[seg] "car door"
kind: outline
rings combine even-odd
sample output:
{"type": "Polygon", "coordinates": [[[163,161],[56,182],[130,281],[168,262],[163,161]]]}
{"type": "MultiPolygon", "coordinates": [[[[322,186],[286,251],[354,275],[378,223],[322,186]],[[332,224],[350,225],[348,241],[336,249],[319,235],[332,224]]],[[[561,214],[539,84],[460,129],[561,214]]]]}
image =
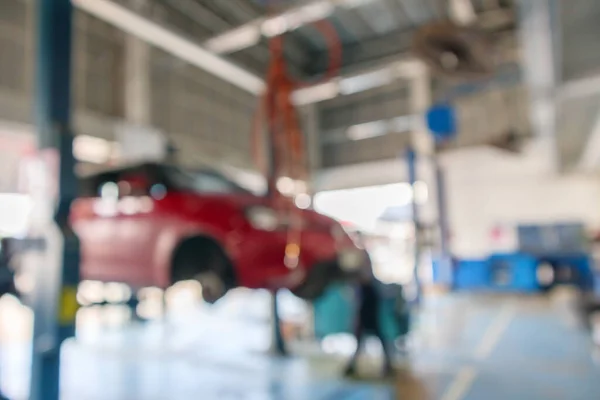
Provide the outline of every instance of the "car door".
{"type": "Polygon", "coordinates": [[[156,191],[159,184],[153,165],[143,165],[121,170],[118,176],[117,186],[119,191],[116,214],[113,225],[114,231],[111,240],[111,248],[114,253],[115,267],[119,269],[118,273],[129,283],[137,287],[142,287],[156,284],[153,266],[157,234],[160,229],[160,222],[154,212],[154,201],[151,195],[151,191],[156,191]]]}
{"type": "Polygon", "coordinates": [[[88,198],[78,201],[75,211],[74,226],[81,239],[82,244],[83,264],[82,268],[83,278],[108,282],[122,282],[138,287],[154,284],[154,277],[152,269],[152,251],[154,244],[152,213],[153,205],[149,193],[153,185],[152,169],[145,165],[141,165],[107,172],[88,178],[84,183],[88,198]]]}

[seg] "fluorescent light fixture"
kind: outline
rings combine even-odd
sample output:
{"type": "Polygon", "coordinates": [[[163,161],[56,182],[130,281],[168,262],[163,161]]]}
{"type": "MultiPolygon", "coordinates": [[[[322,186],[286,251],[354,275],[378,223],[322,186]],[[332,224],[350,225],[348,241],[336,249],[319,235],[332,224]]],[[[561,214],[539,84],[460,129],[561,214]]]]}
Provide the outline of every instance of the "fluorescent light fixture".
{"type": "Polygon", "coordinates": [[[83,162],[87,162],[97,164],[102,164],[106,163],[112,159],[115,153],[116,143],[100,138],[84,135],[77,135],[73,141],[73,154],[76,160],[83,162]]]}
{"type": "Polygon", "coordinates": [[[273,37],[285,33],[289,28],[287,19],[283,15],[275,17],[271,18],[263,22],[261,26],[261,33],[268,37],[273,37]]]}
{"type": "Polygon", "coordinates": [[[209,50],[215,53],[220,54],[232,53],[244,49],[251,47],[259,43],[261,38],[261,32],[259,28],[256,24],[247,24],[220,35],[216,36],[205,42],[205,47],[209,50]]]}
{"type": "Polygon", "coordinates": [[[419,122],[419,119],[423,117],[420,115],[404,115],[406,116],[401,116],[391,119],[389,123],[391,131],[395,133],[399,133],[408,132],[416,129],[419,122]]]}
{"type": "Polygon", "coordinates": [[[292,94],[292,100],[297,105],[303,105],[320,102],[326,100],[334,98],[339,94],[339,86],[338,82],[334,80],[326,83],[320,84],[297,90],[292,94]]]}
{"type": "Polygon", "coordinates": [[[385,120],[379,120],[356,125],[352,126],[347,130],[347,134],[348,138],[355,141],[367,139],[385,135],[389,132],[390,128],[389,121],[385,120]]]}
{"type": "Polygon", "coordinates": [[[80,9],[114,26],[195,66],[205,70],[220,78],[256,95],[261,94],[265,87],[264,81],[257,76],[210,52],[189,40],[169,31],[161,26],[142,17],[131,11],[108,0],[72,0],[73,4],[80,9]]]}
{"type": "Polygon", "coordinates": [[[334,10],[334,5],[328,1],[319,1],[304,5],[294,9],[289,10],[277,16],[268,19],[263,22],[261,28],[263,34],[268,37],[273,37],[298,28],[305,25],[321,20],[330,16],[334,10]]]}
{"type": "Polygon", "coordinates": [[[374,0],[338,0],[337,2],[343,7],[351,9],[361,7],[368,4],[372,2],[374,0]]]}
{"type": "Polygon", "coordinates": [[[391,68],[385,68],[380,70],[341,79],[339,83],[340,93],[346,95],[364,91],[391,83],[393,79],[391,68]]]}

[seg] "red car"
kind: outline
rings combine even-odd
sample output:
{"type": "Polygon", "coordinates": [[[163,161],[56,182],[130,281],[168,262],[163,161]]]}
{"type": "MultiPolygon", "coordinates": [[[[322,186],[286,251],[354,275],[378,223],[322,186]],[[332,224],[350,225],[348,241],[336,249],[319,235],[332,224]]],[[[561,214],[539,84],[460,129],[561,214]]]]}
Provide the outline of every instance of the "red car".
{"type": "Polygon", "coordinates": [[[204,300],[215,302],[230,289],[241,286],[249,288],[288,288],[299,297],[310,299],[319,296],[332,281],[352,277],[361,269],[370,267],[365,251],[357,247],[338,222],[311,210],[297,210],[301,227],[300,251],[296,266],[289,267],[283,262],[289,233],[287,216],[267,198],[253,195],[213,170],[192,171],[169,165],[146,163],[101,173],[84,179],[82,185],[82,195],[73,205],[71,216],[73,225],[81,240],[82,256],[81,279],[124,283],[136,288],[153,286],[165,288],[179,281],[195,279],[202,283],[204,300]]]}

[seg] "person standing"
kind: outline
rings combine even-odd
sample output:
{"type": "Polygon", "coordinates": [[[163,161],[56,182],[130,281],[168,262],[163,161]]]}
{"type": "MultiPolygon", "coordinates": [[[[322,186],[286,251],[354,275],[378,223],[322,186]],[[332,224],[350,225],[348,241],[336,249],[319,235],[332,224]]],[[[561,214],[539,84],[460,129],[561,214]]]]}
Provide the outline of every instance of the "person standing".
{"type": "Polygon", "coordinates": [[[358,298],[357,317],[355,323],[354,335],[357,343],[355,352],[345,370],[345,376],[352,376],[356,374],[357,361],[364,343],[365,338],[369,335],[373,335],[380,340],[383,351],[384,360],[383,370],[384,376],[390,376],[394,373],[391,354],[381,327],[380,314],[380,310],[382,299],[379,290],[381,284],[373,275],[371,270],[364,272],[360,278],[357,289],[358,298]]]}

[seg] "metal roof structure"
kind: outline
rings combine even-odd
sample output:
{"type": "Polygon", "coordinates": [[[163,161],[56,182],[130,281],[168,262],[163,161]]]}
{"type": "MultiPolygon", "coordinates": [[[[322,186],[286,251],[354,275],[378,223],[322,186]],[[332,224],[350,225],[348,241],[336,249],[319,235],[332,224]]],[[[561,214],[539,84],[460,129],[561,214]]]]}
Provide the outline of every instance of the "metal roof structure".
{"type": "MultiPolygon", "coordinates": [[[[290,61],[289,66],[295,76],[309,80],[320,76],[328,61],[327,45],[312,23],[324,17],[335,27],[343,46],[343,76],[332,85],[313,91],[308,102],[322,102],[319,108],[324,122],[327,109],[336,114],[358,113],[353,124],[373,126],[402,115],[401,97],[382,107],[379,99],[397,86],[390,85],[385,74],[410,58],[410,43],[415,30],[425,22],[456,17],[449,4],[462,4],[464,13],[471,13],[481,27],[506,39],[506,62],[493,82],[476,82],[453,89],[449,82],[434,82],[433,98],[438,98],[440,93],[454,93],[463,115],[494,115],[498,132],[511,125],[524,132],[529,125],[526,114],[505,105],[516,103],[505,98],[524,100],[522,108],[527,108],[527,70],[533,71],[533,78],[542,76],[540,66],[524,68],[523,34],[519,37],[522,9],[537,0],[72,0],[80,10],[75,45],[77,52],[76,103],[94,117],[124,118],[122,72],[127,36],[136,36],[152,45],[153,123],[176,136],[191,150],[198,122],[214,126],[215,131],[230,131],[230,135],[213,135],[212,141],[224,141],[223,146],[236,146],[241,142],[235,139],[248,123],[255,103],[251,97],[263,91],[263,78],[269,58],[268,37],[286,31],[286,54],[290,61]],[[115,4],[131,15],[106,15],[115,4]],[[214,96],[228,97],[223,106],[215,107],[214,96]],[[90,6],[100,9],[103,4],[105,16],[90,11],[90,6]],[[329,89],[343,95],[333,100],[329,89]],[[487,101],[491,108],[482,112],[487,101]],[[236,109],[236,118],[229,114],[236,109]]],[[[557,50],[557,92],[559,96],[557,138],[562,163],[574,165],[581,161],[581,153],[586,148],[589,168],[600,168],[594,156],[600,145],[600,123],[597,118],[597,94],[600,89],[598,47],[600,4],[597,0],[577,0],[572,8],[566,0],[543,0],[558,5],[558,16],[549,29],[557,34],[556,43],[569,43],[557,50]]],[[[0,110],[5,116],[24,122],[29,120],[27,96],[31,95],[31,61],[26,6],[30,1],[16,0],[2,4],[0,18],[4,30],[0,36],[0,48],[6,56],[0,61],[0,85],[20,94],[23,98],[6,95],[6,106],[0,110]]],[[[389,147],[381,137],[357,141],[337,131],[344,127],[335,122],[331,135],[321,132],[334,153],[341,154],[333,143],[343,139],[350,155],[371,145],[374,158],[377,149],[389,147]]],[[[490,136],[489,124],[472,124],[460,136],[466,146],[490,136]]],[[[101,128],[108,124],[97,123],[84,131],[103,137],[111,136],[101,128]]],[[[404,84],[398,81],[399,95],[404,84]]]]}
{"type": "MultiPolygon", "coordinates": [[[[298,76],[311,76],[319,74],[327,65],[327,53],[326,42],[311,22],[325,17],[334,25],[344,48],[344,67],[349,68],[362,64],[375,62],[407,52],[415,29],[426,22],[450,18],[447,0],[216,0],[115,0],[115,2],[125,6],[179,33],[198,44],[205,45],[220,37],[228,44],[215,52],[223,54],[237,64],[259,75],[263,73],[268,59],[267,39],[269,29],[278,29],[278,22],[288,25],[286,53],[298,76]],[[276,16],[286,16],[286,21],[277,21],[276,16]],[[257,33],[250,28],[260,29],[258,37],[254,37],[257,33]]],[[[515,0],[474,0],[472,4],[473,10],[491,32],[513,30],[515,26],[515,0]]]]}

